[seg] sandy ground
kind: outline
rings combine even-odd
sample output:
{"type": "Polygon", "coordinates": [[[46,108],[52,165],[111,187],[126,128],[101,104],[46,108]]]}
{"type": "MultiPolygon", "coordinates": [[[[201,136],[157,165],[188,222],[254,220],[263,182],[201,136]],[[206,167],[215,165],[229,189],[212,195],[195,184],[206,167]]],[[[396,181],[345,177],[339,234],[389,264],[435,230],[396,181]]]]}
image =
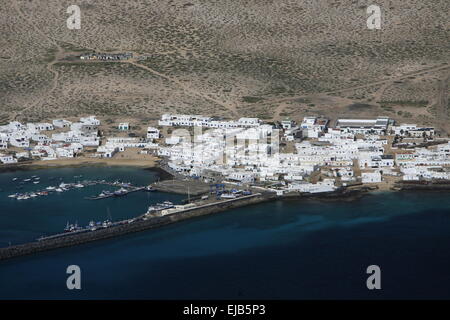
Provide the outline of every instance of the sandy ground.
{"type": "Polygon", "coordinates": [[[154,167],[156,164],[156,158],[152,157],[147,159],[136,159],[104,158],[98,159],[94,158],[80,157],[79,158],[67,159],[62,159],[43,161],[33,161],[31,165],[37,165],[41,166],[50,167],[57,166],[55,167],[63,166],[67,166],[84,164],[102,164],[114,166],[125,166],[148,167],[154,167]]]}
{"type": "Polygon", "coordinates": [[[120,158],[95,158],[81,157],[66,159],[47,160],[45,161],[39,160],[11,165],[5,165],[0,168],[6,170],[38,169],[64,167],[92,166],[93,165],[116,166],[127,166],[147,168],[151,168],[156,167],[158,158],[153,156],[148,156],[145,158],[138,159],[120,158]]]}
{"type": "Polygon", "coordinates": [[[76,117],[94,114],[119,122],[125,119],[143,128],[166,112],[212,115],[228,118],[240,116],[259,117],[266,120],[279,120],[288,117],[299,120],[306,115],[323,115],[331,118],[389,116],[406,123],[412,122],[448,128],[448,75],[450,71],[448,51],[448,1],[392,0],[378,0],[383,16],[382,30],[368,30],[366,8],[372,2],[347,0],[306,0],[248,1],[232,0],[212,1],[158,0],[112,2],[105,0],[86,0],[79,2],[83,24],[80,30],[69,30],[66,26],[66,8],[73,3],[68,0],[53,0],[41,1],[14,0],[5,2],[0,13],[2,38],[0,44],[0,124],[15,119],[25,122],[42,121],[58,117],[76,117]],[[110,52],[133,52],[142,58],[124,62],[82,62],[68,57],[91,51],[110,52]]]}

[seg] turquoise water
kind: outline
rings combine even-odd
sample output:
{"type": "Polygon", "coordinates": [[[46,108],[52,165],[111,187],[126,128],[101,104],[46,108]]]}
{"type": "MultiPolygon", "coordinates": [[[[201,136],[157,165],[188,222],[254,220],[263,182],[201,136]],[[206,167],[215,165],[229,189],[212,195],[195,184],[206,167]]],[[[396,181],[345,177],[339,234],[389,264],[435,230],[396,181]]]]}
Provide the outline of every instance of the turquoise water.
{"type": "MultiPolygon", "coordinates": [[[[0,298],[55,298],[60,299],[81,298],[86,299],[109,298],[140,299],[241,299],[432,298],[450,298],[450,193],[377,193],[355,201],[279,201],[232,210],[122,237],[0,262],[0,298]],[[379,265],[382,273],[382,290],[370,291],[366,289],[366,267],[373,264],[379,265]],[[82,273],[82,290],[66,289],[66,267],[72,264],[80,265],[82,273]]],[[[124,198],[96,201],[82,200],[82,196],[94,194],[101,190],[73,190],[64,194],[20,202],[6,197],[6,190],[11,187],[11,177],[35,175],[66,178],[83,173],[83,178],[123,179],[138,184],[145,184],[157,178],[153,172],[130,168],[77,168],[15,173],[0,174],[0,240],[18,242],[32,239],[41,233],[59,231],[68,220],[86,223],[91,219],[105,219],[108,208],[114,220],[135,215],[142,212],[151,202],[165,200],[179,201],[184,197],[160,193],[135,193],[124,198]]]]}

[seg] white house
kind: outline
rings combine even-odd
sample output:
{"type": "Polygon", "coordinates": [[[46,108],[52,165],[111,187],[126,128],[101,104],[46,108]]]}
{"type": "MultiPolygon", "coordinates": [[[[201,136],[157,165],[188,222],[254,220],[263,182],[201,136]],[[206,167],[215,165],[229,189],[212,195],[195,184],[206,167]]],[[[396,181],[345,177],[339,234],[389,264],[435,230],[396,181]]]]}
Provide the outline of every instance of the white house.
{"type": "Polygon", "coordinates": [[[426,136],[429,137],[433,137],[435,132],[434,128],[432,127],[419,127],[415,124],[400,124],[402,125],[392,127],[394,134],[401,136],[409,136],[418,138],[426,136]]]}
{"type": "Polygon", "coordinates": [[[382,181],[381,175],[382,174],[378,171],[374,172],[365,172],[361,173],[362,183],[378,183],[382,181]]]}
{"type": "Polygon", "coordinates": [[[57,128],[69,128],[72,123],[72,122],[62,119],[56,119],[52,121],[53,126],[57,128]]]}
{"type": "Polygon", "coordinates": [[[147,138],[150,139],[158,139],[160,135],[160,130],[156,128],[152,127],[148,127],[147,130],[147,138]]]}
{"type": "Polygon", "coordinates": [[[17,159],[15,159],[12,155],[8,155],[0,154],[0,162],[4,164],[8,164],[17,163],[17,159]]]}
{"type": "Polygon", "coordinates": [[[286,120],[281,121],[281,125],[284,130],[290,129],[294,127],[295,125],[295,121],[288,119],[284,119],[286,120]]]}
{"type": "Polygon", "coordinates": [[[100,120],[99,120],[94,116],[90,116],[88,117],[80,118],[80,122],[86,125],[97,126],[101,125],[100,124],[100,120]]]}

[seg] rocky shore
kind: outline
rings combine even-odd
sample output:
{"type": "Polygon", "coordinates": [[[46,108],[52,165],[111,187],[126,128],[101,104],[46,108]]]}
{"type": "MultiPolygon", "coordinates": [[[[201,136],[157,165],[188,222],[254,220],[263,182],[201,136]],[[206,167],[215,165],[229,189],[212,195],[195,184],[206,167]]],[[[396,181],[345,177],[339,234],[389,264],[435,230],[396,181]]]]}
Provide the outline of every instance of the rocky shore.
{"type": "Polygon", "coordinates": [[[449,191],[450,189],[450,181],[400,181],[395,184],[395,190],[412,190],[433,191],[449,191]]]}

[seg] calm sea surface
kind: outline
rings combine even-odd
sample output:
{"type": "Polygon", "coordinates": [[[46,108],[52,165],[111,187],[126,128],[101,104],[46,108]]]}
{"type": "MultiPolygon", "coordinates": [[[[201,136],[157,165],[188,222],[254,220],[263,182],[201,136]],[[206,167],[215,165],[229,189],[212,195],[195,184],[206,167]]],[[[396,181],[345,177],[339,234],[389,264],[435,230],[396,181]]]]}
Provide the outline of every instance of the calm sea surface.
{"type": "MultiPolygon", "coordinates": [[[[372,299],[403,298],[450,298],[450,193],[431,193],[408,192],[372,194],[356,201],[280,201],[241,208],[218,214],[194,219],[157,229],[69,248],[60,249],[0,262],[0,299],[28,298],[33,299],[100,299],[105,298],[146,299],[305,299],[368,298],[372,299]],[[75,264],[81,267],[82,290],[67,290],[66,285],[66,267],[75,264]],[[381,267],[381,290],[369,291],[366,286],[366,267],[374,264],[381,267]]],[[[100,179],[129,181],[137,185],[148,184],[157,179],[157,174],[147,170],[124,167],[86,167],[0,173],[0,247],[25,242],[43,235],[62,231],[67,222],[85,225],[91,220],[102,221],[110,217],[114,221],[144,213],[150,204],[167,200],[180,203],[184,196],[155,192],[137,192],[121,198],[92,201],[83,198],[115,187],[94,186],[27,200],[18,201],[7,197],[11,193],[43,189],[48,186],[88,179],[100,179]],[[40,176],[41,184],[19,183],[33,175],[40,176]]]]}

